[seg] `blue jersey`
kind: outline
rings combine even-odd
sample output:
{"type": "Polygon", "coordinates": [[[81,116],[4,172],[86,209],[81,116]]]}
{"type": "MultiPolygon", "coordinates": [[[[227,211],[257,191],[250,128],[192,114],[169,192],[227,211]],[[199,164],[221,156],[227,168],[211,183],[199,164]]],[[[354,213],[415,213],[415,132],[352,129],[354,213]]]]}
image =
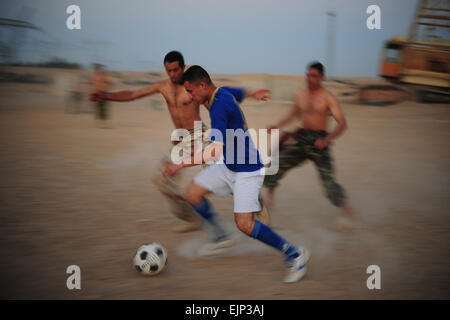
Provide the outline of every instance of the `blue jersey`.
{"type": "Polygon", "coordinates": [[[254,144],[249,134],[245,118],[238,104],[244,97],[244,91],[240,89],[224,87],[218,87],[214,92],[210,100],[210,106],[209,110],[211,121],[211,140],[219,143],[223,143],[223,152],[224,162],[228,169],[235,172],[252,172],[261,169],[263,165],[260,159],[259,153],[254,144]]]}

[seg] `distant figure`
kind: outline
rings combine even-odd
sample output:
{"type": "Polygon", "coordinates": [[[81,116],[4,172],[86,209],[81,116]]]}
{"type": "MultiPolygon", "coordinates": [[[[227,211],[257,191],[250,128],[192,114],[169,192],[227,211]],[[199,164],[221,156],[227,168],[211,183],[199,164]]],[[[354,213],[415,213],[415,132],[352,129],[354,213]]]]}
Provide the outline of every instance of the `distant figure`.
{"type": "MultiPolygon", "coordinates": [[[[110,86],[110,83],[108,79],[108,76],[103,66],[99,64],[94,64],[94,72],[91,77],[91,82],[92,92],[97,93],[107,94],[107,92],[110,86]]],[[[107,108],[108,105],[106,100],[100,100],[96,102],[96,118],[102,122],[98,127],[105,128],[111,128],[105,124],[109,116],[107,108]]]]}
{"type": "Polygon", "coordinates": [[[328,199],[344,213],[344,217],[338,220],[337,227],[342,228],[352,227],[355,215],[347,203],[344,189],[335,181],[330,148],[332,141],[342,134],[347,127],[344,115],[335,97],[328,91],[322,87],[321,83],[324,78],[324,66],[317,61],[309,65],[307,71],[307,89],[300,89],[294,93],[294,106],[287,117],[275,125],[268,127],[269,133],[272,129],[282,127],[296,119],[300,119],[302,123],[302,128],[295,132],[286,134],[280,139],[279,162],[279,171],[274,175],[265,176],[264,186],[268,189],[268,198],[266,202],[268,207],[274,207],[274,193],[279,181],[287,171],[299,165],[308,159],[313,161],[319,172],[328,199]],[[327,124],[329,112],[338,124],[332,132],[327,133],[327,124]],[[292,137],[295,142],[289,143],[285,141],[292,137]]]}
{"type": "Polygon", "coordinates": [[[65,113],[79,113],[81,110],[81,105],[83,101],[83,83],[82,74],[81,70],[75,69],[69,71],[69,89],[66,104],[65,113]]]}

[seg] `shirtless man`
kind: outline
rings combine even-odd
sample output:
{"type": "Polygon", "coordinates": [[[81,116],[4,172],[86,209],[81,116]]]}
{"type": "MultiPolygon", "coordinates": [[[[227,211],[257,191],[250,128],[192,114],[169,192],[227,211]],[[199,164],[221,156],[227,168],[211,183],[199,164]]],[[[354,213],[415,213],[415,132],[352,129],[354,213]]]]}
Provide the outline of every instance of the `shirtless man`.
{"type": "Polygon", "coordinates": [[[344,115],[337,101],[331,93],[322,87],[321,82],[324,78],[324,66],[318,62],[313,62],[307,68],[307,89],[300,89],[294,93],[294,105],[287,117],[275,125],[268,127],[269,132],[275,128],[280,128],[297,119],[301,120],[302,128],[296,132],[285,135],[286,140],[281,137],[279,155],[279,171],[274,175],[265,176],[264,186],[268,189],[268,198],[266,204],[269,208],[274,206],[274,193],[279,181],[287,171],[299,165],[307,159],[312,160],[318,169],[328,199],[336,206],[340,207],[344,214],[344,218],[338,219],[337,225],[341,228],[350,227],[356,216],[346,202],[346,197],[343,188],[335,182],[330,149],[331,142],[342,134],[347,127],[344,115]],[[336,128],[331,132],[326,132],[329,112],[337,122],[336,128]],[[294,143],[286,143],[289,137],[294,139],[294,143]]]}
{"type": "MultiPolygon", "coordinates": [[[[108,77],[105,70],[103,66],[99,64],[94,64],[94,72],[91,77],[90,80],[93,92],[97,92],[100,95],[105,93],[109,90],[110,86],[110,81],[109,83],[108,77]]],[[[98,126],[101,128],[107,128],[106,124],[105,124],[108,118],[107,103],[105,100],[98,99],[100,100],[96,100],[96,117],[100,122],[98,126]]]]}
{"type": "MultiPolygon", "coordinates": [[[[193,147],[199,137],[193,134],[196,128],[194,126],[195,121],[201,121],[199,108],[200,104],[192,99],[180,82],[182,76],[185,68],[184,59],[180,52],[175,51],[171,51],[164,57],[164,66],[169,79],[159,82],[153,84],[148,87],[134,91],[122,91],[108,94],[97,92],[92,95],[91,99],[97,101],[111,100],[114,101],[130,101],[150,95],[158,93],[162,94],[167,104],[169,112],[176,129],[187,129],[191,135],[192,141],[188,148],[193,147]]],[[[171,210],[176,216],[188,222],[187,224],[175,227],[175,231],[180,232],[184,232],[199,229],[201,225],[197,217],[192,221],[191,217],[183,219],[184,214],[179,211],[186,211],[183,202],[171,201],[170,204],[174,205],[171,210]]],[[[227,90],[235,96],[252,97],[258,100],[267,100],[269,90],[262,89],[253,91],[245,90],[241,88],[234,88],[226,87],[227,90]]],[[[164,181],[174,186],[173,181],[164,181]]],[[[207,129],[203,125],[203,130],[207,129]]],[[[157,186],[161,186],[160,181],[157,186]]],[[[205,147],[204,141],[202,146],[205,147]]],[[[169,179],[170,177],[164,178],[169,179]]]]}

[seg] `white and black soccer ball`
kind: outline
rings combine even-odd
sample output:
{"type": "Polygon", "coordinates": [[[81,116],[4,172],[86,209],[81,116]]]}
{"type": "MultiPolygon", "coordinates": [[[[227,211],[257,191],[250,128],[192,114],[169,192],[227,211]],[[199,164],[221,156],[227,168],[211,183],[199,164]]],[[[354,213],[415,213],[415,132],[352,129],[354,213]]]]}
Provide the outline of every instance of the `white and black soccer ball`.
{"type": "Polygon", "coordinates": [[[164,268],[167,263],[167,252],[161,244],[154,242],[150,243],[142,246],[138,249],[134,258],[134,264],[137,271],[144,275],[150,275],[150,276],[159,274],[164,268]]]}

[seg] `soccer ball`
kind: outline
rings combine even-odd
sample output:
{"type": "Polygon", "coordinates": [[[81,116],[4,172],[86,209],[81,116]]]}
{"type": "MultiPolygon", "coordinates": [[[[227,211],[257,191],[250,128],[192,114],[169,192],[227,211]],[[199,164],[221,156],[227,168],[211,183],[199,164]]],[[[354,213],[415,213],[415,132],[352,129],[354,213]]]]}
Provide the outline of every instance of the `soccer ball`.
{"type": "Polygon", "coordinates": [[[138,249],[134,258],[134,264],[137,271],[144,275],[149,275],[151,276],[159,274],[164,268],[167,262],[167,253],[165,249],[161,244],[154,242],[150,243],[142,246],[138,249]]]}

